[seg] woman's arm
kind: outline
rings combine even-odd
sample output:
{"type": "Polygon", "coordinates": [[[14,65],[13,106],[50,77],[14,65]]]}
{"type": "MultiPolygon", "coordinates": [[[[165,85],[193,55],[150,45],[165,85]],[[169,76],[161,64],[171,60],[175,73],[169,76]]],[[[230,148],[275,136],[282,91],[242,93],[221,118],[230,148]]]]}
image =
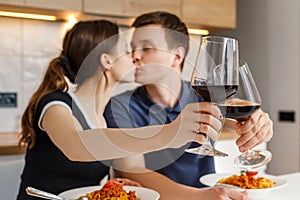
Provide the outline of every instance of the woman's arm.
{"type": "MultiPolygon", "coordinates": [[[[124,129],[111,129],[107,128],[99,129],[94,129],[83,131],[77,120],[72,115],[65,107],[58,105],[52,106],[46,111],[42,120],[42,126],[56,146],[70,159],[76,161],[90,161],[112,159],[124,157],[171,147],[172,148],[179,147],[191,141],[203,142],[204,138],[202,135],[197,135],[196,133],[199,129],[199,122],[207,120],[216,120],[221,114],[218,108],[207,103],[192,103],[186,106],[179,116],[172,123],[164,125],[150,126],[140,128],[124,129]],[[207,114],[203,115],[200,114],[200,104],[201,104],[201,112],[207,111],[211,117],[216,119],[203,119],[203,116],[207,117],[207,114]],[[139,134],[142,130],[143,134],[139,134]]],[[[210,132],[209,135],[215,134],[215,130],[210,129],[208,130],[200,130],[201,131],[210,132]]],[[[206,128],[202,124],[201,129],[206,128]]]]}

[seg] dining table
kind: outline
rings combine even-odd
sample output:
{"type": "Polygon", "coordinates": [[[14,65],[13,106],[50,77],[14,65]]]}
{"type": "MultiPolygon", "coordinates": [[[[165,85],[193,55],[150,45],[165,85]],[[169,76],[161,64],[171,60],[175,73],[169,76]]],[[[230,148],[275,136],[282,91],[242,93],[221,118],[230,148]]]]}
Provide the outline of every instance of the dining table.
{"type": "Polygon", "coordinates": [[[300,186],[299,188],[300,182],[300,172],[296,172],[298,173],[293,173],[276,176],[279,178],[284,179],[287,181],[287,185],[286,185],[283,187],[273,191],[267,196],[262,200],[299,200],[300,198],[300,186]]]}

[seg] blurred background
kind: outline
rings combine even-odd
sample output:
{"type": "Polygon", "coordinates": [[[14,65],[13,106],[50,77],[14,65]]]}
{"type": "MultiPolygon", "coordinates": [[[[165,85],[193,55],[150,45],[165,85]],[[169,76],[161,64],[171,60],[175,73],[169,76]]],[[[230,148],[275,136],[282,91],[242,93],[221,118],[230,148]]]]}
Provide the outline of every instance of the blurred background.
{"type": "MultiPolygon", "coordinates": [[[[194,47],[190,50],[182,78],[189,79],[198,45],[203,35],[220,35],[236,38],[239,42],[240,58],[248,62],[263,99],[262,108],[269,113],[274,123],[274,136],[268,144],[263,144],[259,148],[268,148],[273,154],[272,162],[260,170],[276,175],[300,171],[300,144],[299,131],[300,75],[300,1],[290,0],[168,0],[161,1],[157,0],[148,1],[144,0],[54,0],[50,1],[36,0],[0,0],[0,145],[0,188],[7,191],[2,182],[18,185],[20,171],[23,165],[24,149],[17,148],[17,133],[20,129],[20,118],[30,97],[37,87],[50,60],[60,53],[62,39],[66,30],[79,20],[100,19],[108,19],[118,23],[123,30],[127,30],[136,16],[146,12],[159,10],[168,11],[177,15],[189,26],[194,47]],[[8,17],[4,16],[8,11],[34,14],[51,15],[54,21],[29,19],[19,17],[8,17]],[[194,33],[195,29],[202,32],[194,33]]],[[[216,159],[216,170],[220,172],[236,171],[233,165],[233,160],[239,153],[235,147],[235,135],[226,130],[217,145],[227,150],[230,155],[229,159],[216,159]]],[[[123,85],[118,92],[134,87],[132,85],[123,85]]]]}

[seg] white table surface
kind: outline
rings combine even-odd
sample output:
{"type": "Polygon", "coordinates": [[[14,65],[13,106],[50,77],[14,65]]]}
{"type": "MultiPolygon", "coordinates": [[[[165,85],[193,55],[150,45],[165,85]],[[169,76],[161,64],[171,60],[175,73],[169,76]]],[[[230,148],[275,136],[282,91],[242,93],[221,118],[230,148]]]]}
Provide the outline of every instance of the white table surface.
{"type": "Polygon", "coordinates": [[[280,178],[287,180],[288,184],[284,187],[277,190],[272,191],[270,195],[269,195],[265,198],[262,200],[299,200],[300,198],[300,172],[296,173],[277,176],[280,178]]]}

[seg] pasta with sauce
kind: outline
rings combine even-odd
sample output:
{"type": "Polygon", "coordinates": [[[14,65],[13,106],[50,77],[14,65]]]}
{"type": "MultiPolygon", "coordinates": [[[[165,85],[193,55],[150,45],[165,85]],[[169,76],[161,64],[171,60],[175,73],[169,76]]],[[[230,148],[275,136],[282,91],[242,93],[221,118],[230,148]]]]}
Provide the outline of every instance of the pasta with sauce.
{"type": "Polygon", "coordinates": [[[116,181],[110,180],[101,188],[102,189],[96,190],[85,195],[89,200],[138,200],[140,199],[136,197],[135,191],[131,191],[127,192],[123,189],[123,184],[116,181]]]}
{"type": "Polygon", "coordinates": [[[240,187],[246,189],[258,189],[269,188],[273,187],[274,183],[272,180],[262,177],[255,177],[255,175],[259,172],[253,172],[245,171],[247,172],[243,172],[239,175],[233,175],[227,178],[223,178],[217,182],[220,183],[228,184],[240,187]]]}

